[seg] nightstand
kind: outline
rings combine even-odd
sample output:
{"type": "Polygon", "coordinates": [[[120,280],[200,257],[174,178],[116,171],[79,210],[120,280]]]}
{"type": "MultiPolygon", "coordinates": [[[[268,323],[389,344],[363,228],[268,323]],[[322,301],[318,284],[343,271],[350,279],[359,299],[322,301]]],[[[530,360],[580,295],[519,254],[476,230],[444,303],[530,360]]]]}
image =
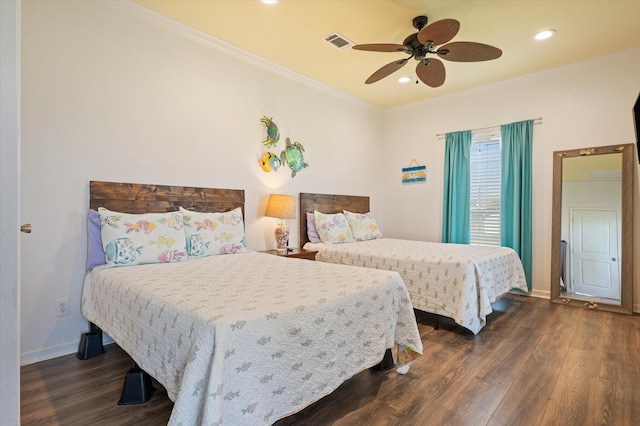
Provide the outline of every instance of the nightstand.
{"type": "Polygon", "coordinates": [[[278,251],[274,249],[264,251],[264,253],[290,258],[297,258],[301,259],[314,260],[317,253],[317,251],[306,250],[299,248],[291,248],[285,253],[278,253],[278,251]]]}

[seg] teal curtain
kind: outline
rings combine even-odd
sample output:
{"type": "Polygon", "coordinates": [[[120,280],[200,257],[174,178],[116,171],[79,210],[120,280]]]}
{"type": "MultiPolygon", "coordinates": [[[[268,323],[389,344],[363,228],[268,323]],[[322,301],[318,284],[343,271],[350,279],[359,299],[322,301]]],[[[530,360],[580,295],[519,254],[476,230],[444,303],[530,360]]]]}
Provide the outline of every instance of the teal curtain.
{"type": "Polygon", "coordinates": [[[470,149],[472,141],[472,132],[468,130],[459,132],[447,133],[445,141],[444,192],[442,242],[449,243],[470,244],[470,149]]]}
{"type": "Polygon", "coordinates": [[[501,163],[502,167],[501,176],[501,245],[512,248],[518,253],[523,265],[529,291],[531,291],[532,243],[532,150],[533,120],[501,125],[501,163]]]}

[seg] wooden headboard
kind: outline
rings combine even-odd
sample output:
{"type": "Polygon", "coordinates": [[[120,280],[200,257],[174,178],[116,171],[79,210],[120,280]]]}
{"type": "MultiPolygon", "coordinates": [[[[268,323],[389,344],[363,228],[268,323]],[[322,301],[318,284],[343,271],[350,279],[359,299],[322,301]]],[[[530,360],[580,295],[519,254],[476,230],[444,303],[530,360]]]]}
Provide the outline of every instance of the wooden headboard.
{"type": "Polygon", "coordinates": [[[97,181],[90,181],[90,208],[96,210],[100,207],[104,207],[110,210],[126,213],[160,213],[178,210],[180,206],[186,209],[203,212],[226,212],[241,206],[244,218],[245,190],[158,185],[150,184],[121,183],[97,181]]]}
{"type": "Polygon", "coordinates": [[[357,196],[324,194],[300,193],[299,200],[300,207],[299,212],[299,247],[303,247],[308,241],[306,215],[307,211],[312,213],[316,210],[323,213],[329,214],[340,213],[344,210],[356,213],[366,213],[370,211],[370,200],[368,196],[357,196]]]}

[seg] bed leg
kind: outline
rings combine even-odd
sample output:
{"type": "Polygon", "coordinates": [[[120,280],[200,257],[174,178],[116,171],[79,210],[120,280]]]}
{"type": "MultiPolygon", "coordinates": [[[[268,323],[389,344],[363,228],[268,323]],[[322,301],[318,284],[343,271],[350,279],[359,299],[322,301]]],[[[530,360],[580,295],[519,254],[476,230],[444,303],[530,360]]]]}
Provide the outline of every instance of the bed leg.
{"type": "Polygon", "coordinates": [[[134,362],[133,367],[126,373],[121,396],[118,405],[124,405],[144,403],[148,401],[152,396],[155,390],[152,384],[152,380],[150,375],[144,371],[134,362]]]}
{"type": "Polygon", "coordinates": [[[434,323],[434,330],[439,330],[440,320],[440,316],[436,314],[435,320],[434,323]]]}
{"type": "Polygon", "coordinates": [[[102,330],[89,321],[90,331],[81,335],[81,339],[79,343],[78,351],[76,357],[82,360],[86,360],[102,354],[106,352],[103,345],[102,334],[102,330]]]}
{"type": "Polygon", "coordinates": [[[391,349],[387,349],[385,352],[383,359],[381,362],[370,368],[377,371],[384,371],[390,369],[395,365],[394,363],[392,354],[391,349]]]}

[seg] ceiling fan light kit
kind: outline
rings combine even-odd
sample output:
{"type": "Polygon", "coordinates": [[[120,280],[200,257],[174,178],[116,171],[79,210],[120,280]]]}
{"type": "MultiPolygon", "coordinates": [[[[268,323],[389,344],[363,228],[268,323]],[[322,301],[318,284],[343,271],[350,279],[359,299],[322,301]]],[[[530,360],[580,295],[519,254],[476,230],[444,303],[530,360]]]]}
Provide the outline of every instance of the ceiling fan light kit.
{"type": "Polygon", "coordinates": [[[502,55],[502,51],[496,47],[485,44],[473,42],[450,42],[459,31],[460,23],[453,19],[443,19],[427,25],[428,20],[426,16],[418,16],[413,19],[413,26],[419,31],[405,38],[402,45],[398,44],[384,43],[354,45],[353,49],[359,50],[381,52],[398,52],[407,53],[409,57],[389,63],[376,71],[366,80],[364,84],[370,84],[381,80],[404,66],[412,58],[419,62],[416,67],[416,74],[423,83],[431,87],[439,87],[444,83],[446,76],[444,64],[435,57],[427,57],[433,55],[449,61],[460,62],[476,62],[497,59],[502,55]]]}

